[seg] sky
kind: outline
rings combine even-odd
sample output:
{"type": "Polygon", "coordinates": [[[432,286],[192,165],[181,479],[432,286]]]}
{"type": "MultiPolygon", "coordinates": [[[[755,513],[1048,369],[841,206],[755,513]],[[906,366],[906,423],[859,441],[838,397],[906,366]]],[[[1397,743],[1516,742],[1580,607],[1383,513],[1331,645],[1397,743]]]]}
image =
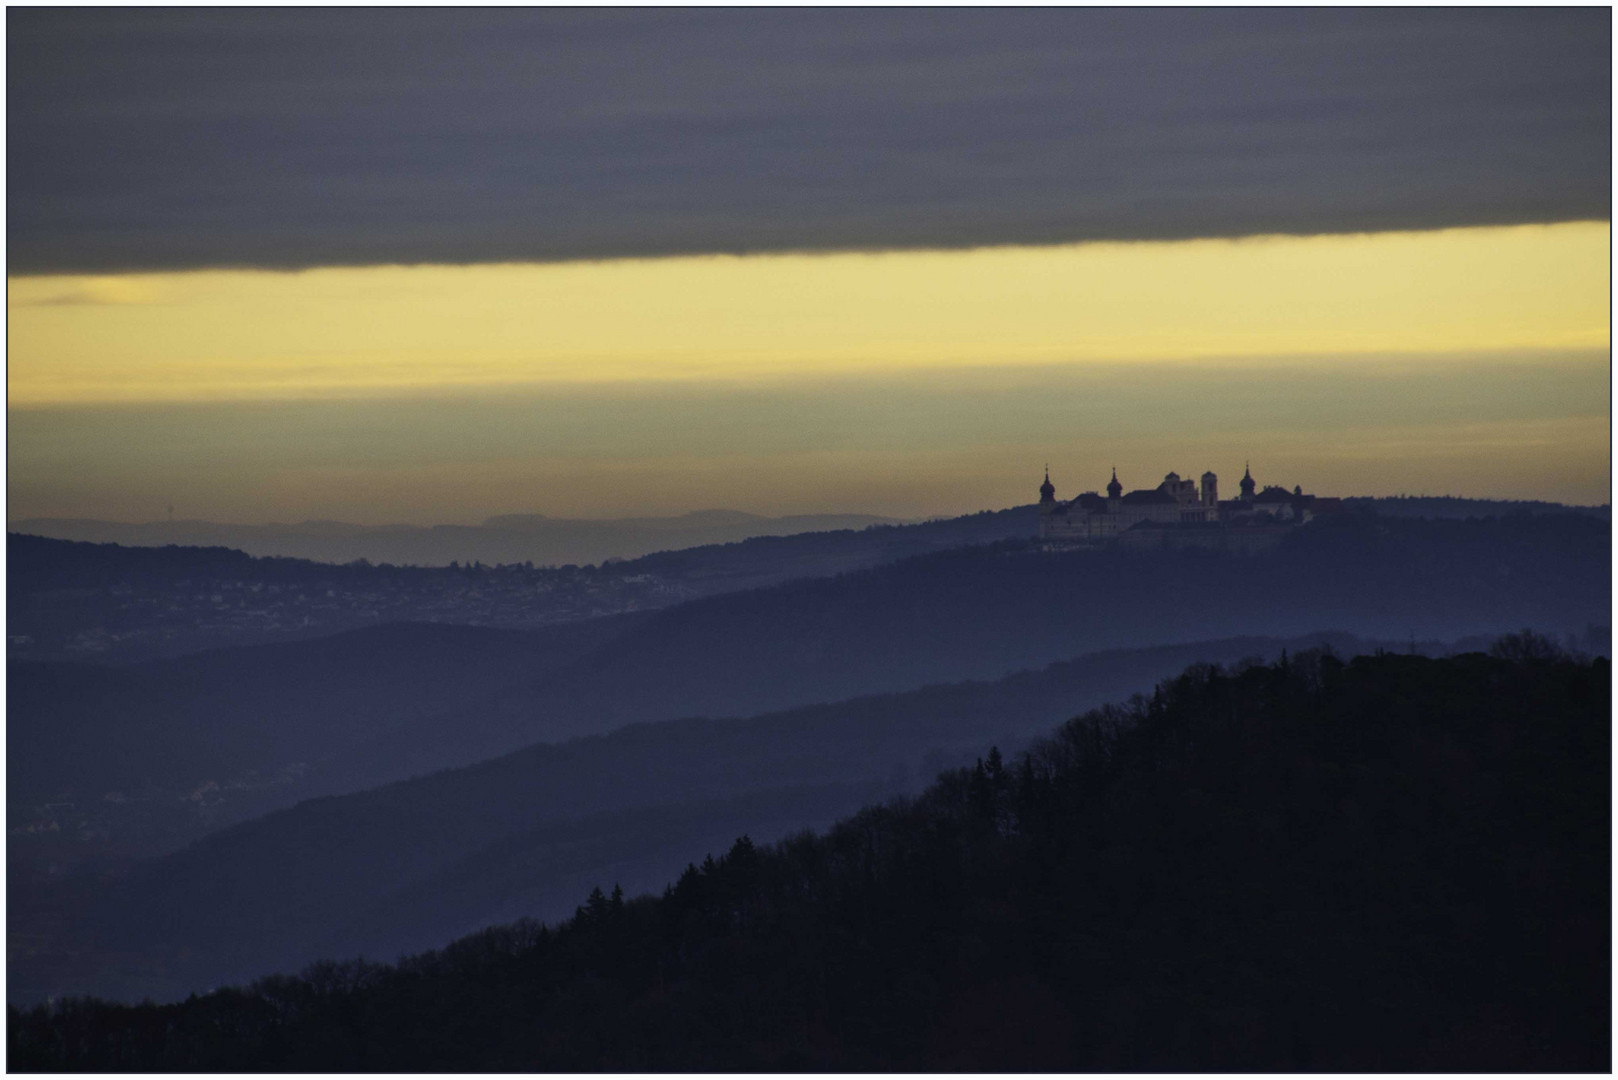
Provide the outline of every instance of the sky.
{"type": "Polygon", "coordinates": [[[1610,486],[1610,12],[1606,10],[176,11],[8,9],[8,516],[214,519],[450,522],[514,512],[596,517],[730,507],[768,514],[847,510],[916,517],[1028,503],[1048,461],[1060,497],[1102,486],[1113,463],[1129,487],[1208,469],[1333,494],[1441,494],[1606,503],[1610,486]]]}

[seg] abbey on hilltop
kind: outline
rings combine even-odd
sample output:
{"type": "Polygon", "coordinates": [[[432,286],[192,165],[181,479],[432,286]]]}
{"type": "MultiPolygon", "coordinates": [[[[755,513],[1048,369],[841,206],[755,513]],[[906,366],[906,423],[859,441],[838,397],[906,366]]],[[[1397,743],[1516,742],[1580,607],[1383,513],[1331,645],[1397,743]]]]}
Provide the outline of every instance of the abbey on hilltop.
{"type": "Polygon", "coordinates": [[[1114,468],[1105,496],[1091,490],[1068,501],[1058,501],[1047,470],[1040,492],[1039,538],[1053,540],[1153,540],[1160,543],[1171,542],[1166,530],[1182,533],[1172,541],[1189,540],[1192,533],[1213,539],[1235,531],[1277,533],[1276,526],[1293,527],[1310,521],[1316,514],[1340,509],[1340,500],[1304,494],[1299,486],[1290,490],[1272,485],[1258,491],[1249,467],[1239,485],[1240,497],[1223,501],[1218,498],[1217,475],[1210,471],[1201,475],[1200,484],[1170,471],[1158,487],[1124,492],[1114,468]]]}

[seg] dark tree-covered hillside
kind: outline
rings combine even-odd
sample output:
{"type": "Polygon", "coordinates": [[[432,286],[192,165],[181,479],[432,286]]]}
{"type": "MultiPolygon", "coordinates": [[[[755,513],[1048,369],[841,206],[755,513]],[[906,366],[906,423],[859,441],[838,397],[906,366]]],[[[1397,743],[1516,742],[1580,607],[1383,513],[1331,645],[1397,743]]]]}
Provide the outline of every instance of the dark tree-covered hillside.
{"type": "Polygon", "coordinates": [[[690,869],[661,896],[626,900],[605,882],[565,925],[514,924],[387,967],[339,962],[166,1006],[125,1007],[78,999],[9,1015],[10,1067],[20,1070],[651,1070],[696,1069],[937,1070],[1607,1070],[1610,1063],[1610,664],[1570,658],[1526,635],[1483,653],[1438,660],[1389,653],[1344,662],[1321,652],[1237,671],[1196,666],[1144,698],[1077,717],[1014,762],[992,752],[975,768],[946,774],[921,797],[869,809],[829,831],[759,849],[746,840],[690,869]]]}

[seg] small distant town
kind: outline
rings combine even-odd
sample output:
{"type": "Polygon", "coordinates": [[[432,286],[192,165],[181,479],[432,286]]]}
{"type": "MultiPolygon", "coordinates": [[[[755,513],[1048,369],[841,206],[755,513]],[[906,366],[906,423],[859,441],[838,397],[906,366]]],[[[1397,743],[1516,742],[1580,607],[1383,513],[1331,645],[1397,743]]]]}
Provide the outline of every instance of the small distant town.
{"type": "Polygon", "coordinates": [[[459,565],[443,568],[303,565],[298,578],[283,582],[210,575],[178,580],[122,580],[103,588],[54,589],[13,598],[7,653],[14,659],[143,659],[214,646],[299,638],[389,622],[442,622],[520,628],[663,607],[697,595],[699,591],[655,574],[626,572],[617,567],[559,567],[459,565]]]}
{"type": "Polygon", "coordinates": [[[1196,546],[1250,552],[1271,546],[1318,515],[1341,511],[1341,499],[1305,494],[1300,487],[1266,486],[1260,491],[1248,465],[1241,480],[1237,499],[1220,500],[1217,474],[1205,471],[1197,482],[1170,471],[1157,487],[1125,491],[1115,468],[1103,494],[1091,490],[1066,501],[1058,500],[1048,469],[1039,490],[1039,539],[1066,545],[1102,543],[1151,548],[1196,546]]]}

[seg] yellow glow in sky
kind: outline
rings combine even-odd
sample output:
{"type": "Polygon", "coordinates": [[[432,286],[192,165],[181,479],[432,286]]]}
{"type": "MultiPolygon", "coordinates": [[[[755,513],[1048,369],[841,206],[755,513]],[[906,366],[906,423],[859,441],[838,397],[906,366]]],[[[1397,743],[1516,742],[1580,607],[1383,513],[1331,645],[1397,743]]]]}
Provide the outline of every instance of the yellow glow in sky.
{"type": "Polygon", "coordinates": [[[441,388],[691,378],[752,381],[764,377],[1044,362],[1608,348],[1609,222],[1423,232],[869,254],[721,256],[593,263],[349,268],[299,272],[219,271],[103,277],[15,277],[8,280],[9,397],[12,405],[332,397],[441,388]]]}

